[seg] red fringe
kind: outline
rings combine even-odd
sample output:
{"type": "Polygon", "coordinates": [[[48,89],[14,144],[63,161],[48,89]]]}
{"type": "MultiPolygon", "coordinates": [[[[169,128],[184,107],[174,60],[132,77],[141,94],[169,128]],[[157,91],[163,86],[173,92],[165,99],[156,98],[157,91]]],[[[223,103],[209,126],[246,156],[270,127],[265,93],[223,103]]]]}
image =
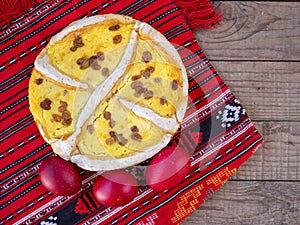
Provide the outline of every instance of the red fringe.
{"type": "MultiPolygon", "coordinates": [[[[215,11],[213,6],[211,5],[210,0],[175,0],[178,7],[181,8],[189,26],[193,29],[200,29],[198,28],[206,29],[210,29],[216,27],[217,23],[222,19],[223,15],[215,11]]],[[[42,0],[0,0],[0,27],[10,23],[13,20],[21,16],[29,9],[44,1],[42,0]]]]}
{"type": "Polygon", "coordinates": [[[213,6],[211,5],[210,0],[174,0],[178,7],[181,8],[189,26],[193,29],[211,29],[221,25],[217,23],[223,18],[223,14],[220,13],[215,11],[213,6]]]}
{"type": "Polygon", "coordinates": [[[13,20],[23,15],[24,15],[25,12],[36,5],[43,2],[43,0],[0,0],[0,27],[5,26],[5,25],[10,23],[13,20]]]}

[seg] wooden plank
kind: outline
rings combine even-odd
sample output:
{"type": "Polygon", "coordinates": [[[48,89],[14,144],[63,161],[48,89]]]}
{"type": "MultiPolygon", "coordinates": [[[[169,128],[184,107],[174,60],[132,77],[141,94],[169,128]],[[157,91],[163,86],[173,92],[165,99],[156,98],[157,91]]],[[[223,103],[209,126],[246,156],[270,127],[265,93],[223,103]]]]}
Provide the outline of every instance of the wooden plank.
{"type": "Polygon", "coordinates": [[[224,18],[220,27],[216,29],[207,31],[203,30],[195,31],[195,36],[200,40],[200,44],[210,60],[273,60],[300,60],[300,4],[297,2],[262,2],[240,1],[222,2],[215,2],[215,6],[224,14],[224,18]]]}
{"type": "Polygon", "coordinates": [[[183,225],[202,225],[211,224],[215,225],[234,224],[240,224],[247,225],[260,224],[281,225],[285,224],[294,225],[298,225],[300,216],[300,182],[248,182],[228,181],[224,186],[202,205],[191,215],[187,219],[180,224],[183,225]]]}
{"type": "Polygon", "coordinates": [[[276,121],[270,122],[266,121],[262,122],[254,122],[254,124],[260,132],[264,138],[265,142],[257,151],[253,156],[248,159],[238,170],[231,179],[234,180],[281,180],[300,181],[300,122],[280,122],[276,121]]]}
{"type": "Polygon", "coordinates": [[[300,66],[298,62],[244,62],[232,61],[228,62],[220,61],[210,61],[225,82],[244,106],[253,120],[290,121],[300,121],[299,111],[300,113],[300,66]]]}

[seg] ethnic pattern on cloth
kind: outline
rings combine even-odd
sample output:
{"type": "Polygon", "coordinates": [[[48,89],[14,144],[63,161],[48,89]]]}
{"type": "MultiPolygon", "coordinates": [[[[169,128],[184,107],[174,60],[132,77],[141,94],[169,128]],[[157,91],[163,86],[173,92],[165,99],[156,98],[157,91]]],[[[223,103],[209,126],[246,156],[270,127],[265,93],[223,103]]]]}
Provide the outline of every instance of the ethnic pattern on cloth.
{"type": "MultiPolygon", "coordinates": [[[[100,1],[92,0],[74,1],[50,0],[41,3],[7,25],[1,28],[0,39],[0,93],[1,97],[0,116],[1,125],[0,134],[0,224],[39,224],[44,225],[75,224],[136,224],[140,225],[149,224],[177,224],[190,214],[228,180],[241,164],[247,160],[263,142],[261,135],[256,130],[241,104],[233,95],[212,66],[194,37],[190,28],[186,23],[181,11],[173,1],[167,0],[156,1],[152,0],[118,0],[100,1]],[[54,196],[41,185],[38,175],[39,164],[42,160],[53,154],[49,145],[45,143],[39,132],[29,111],[28,94],[28,83],[36,56],[47,44],[51,37],[73,21],[87,16],[110,13],[124,14],[148,23],[161,32],[177,49],[186,67],[189,83],[189,98],[188,107],[184,120],[180,129],[175,135],[172,142],[187,148],[191,155],[191,162],[192,168],[187,178],[175,187],[163,192],[154,192],[146,186],[140,185],[139,194],[132,202],[125,206],[115,208],[103,206],[94,199],[91,187],[98,174],[82,170],[83,184],[81,190],[73,196],[66,197],[54,196]]],[[[142,179],[141,170],[147,165],[147,161],[134,168],[128,168],[134,175],[142,179]]]]}

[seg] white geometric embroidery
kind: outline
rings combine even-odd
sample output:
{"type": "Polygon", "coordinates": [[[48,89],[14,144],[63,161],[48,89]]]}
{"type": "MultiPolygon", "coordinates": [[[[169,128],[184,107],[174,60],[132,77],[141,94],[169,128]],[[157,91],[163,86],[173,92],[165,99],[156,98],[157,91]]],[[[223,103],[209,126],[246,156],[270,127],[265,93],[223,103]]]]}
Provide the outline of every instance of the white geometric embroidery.
{"type": "Polygon", "coordinates": [[[240,102],[236,99],[234,101],[235,105],[230,104],[226,105],[224,110],[223,111],[221,110],[219,111],[217,117],[216,115],[216,119],[221,120],[221,126],[225,128],[226,126],[227,128],[229,127],[233,124],[231,123],[237,122],[241,117],[241,116],[246,114],[246,110],[241,106],[240,102]]]}
{"type": "Polygon", "coordinates": [[[45,220],[47,221],[43,221],[39,224],[42,225],[57,225],[57,223],[56,222],[52,222],[52,220],[55,221],[57,220],[57,217],[50,216],[50,217],[45,220]]]}

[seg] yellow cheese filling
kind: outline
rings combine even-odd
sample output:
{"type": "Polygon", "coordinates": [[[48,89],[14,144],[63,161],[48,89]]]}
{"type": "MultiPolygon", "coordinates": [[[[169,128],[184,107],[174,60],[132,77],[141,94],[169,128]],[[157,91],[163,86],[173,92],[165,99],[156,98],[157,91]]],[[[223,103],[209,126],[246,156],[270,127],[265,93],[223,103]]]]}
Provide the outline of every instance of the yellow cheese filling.
{"type": "Polygon", "coordinates": [[[37,71],[33,70],[30,80],[29,85],[29,97],[30,109],[35,119],[42,127],[45,134],[48,139],[56,138],[60,138],[73,132],[74,132],[75,126],[79,112],[88,98],[88,92],[84,92],[79,90],[73,90],[67,87],[58,86],[55,82],[47,79],[41,74],[37,71]]]}
{"type": "Polygon", "coordinates": [[[53,66],[63,73],[76,80],[96,86],[100,84],[106,78],[105,74],[107,70],[110,74],[114,70],[119,63],[123,55],[126,46],[128,42],[133,29],[134,24],[121,24],[118,30],[109,31],[108,27],[118,23],[111,20],[104,22],[90,25],[69,33],[59,41],[48,47],[47,52],[53,66]],[[99,65],[95,67],[79,64],[80,59],[87,60],[94,57],[95,65],[99,65]],[[84,46],[76,47],[74,49],[74,43],[77,39],[84,46]],[[113,41],[115,37],[118,37],[117,43],[113,41]],[[99,54],[103,53],[103,56],[99,56],[99,54]]]}
{"type": "Polygon", "coordinates": [[[119,102],[116,98],[112,98],[109,102],[108,106],[106,107],[104,112],[100,112],[96,115],[96,119],[94,125],[99,139],[101,144],[110,154],[112,156],[116,158],[122,158],[133,154],[137,152],[141,152],[150,147],[155,143],[158,143],[164,135],[163,131],[150,122],[138,116],[133,113],[119,102]]]}
{"type": "MultiPolygon", "coordinates": [[[[109,95],[101,103],[82,128],[81,133],[77,139],[76,148],[72,153],[85,155],[91,158],[104,159],[112,157],[117,158],[123,158],[152,147],[159,142],[166,133],[163,129],[159,128],[151,122],[135,114],[119,102],[118,98],[122,98],[150,109],[162,117],[172,117],[176,114],[176,110],[182,102],[182,72],[164,50],[160,48],[158,43],[147,39],[147,36],[140,36],[132,64],[128,68],[122,79],[114,86],[109,95]]],[[[119,24],[118,30],[109,30],[108,27],[116,25],[118,21],[110,20],[105,22],[87,26],[66,35],[63,39],[48,47],[47,52],[53,66],[62,73],[78,81],[89,84],[95,88],[105,80],[118,65],[123,55],[133,29],[134,24],[119,24]],[[88,65],[83,64],[88,62],[88,65]]],[[[74,90],[46,78],[34,69],[29,85],[30,109],[36,121],[41,124],[48,139],[65,137],[74,132],[77,120],[91,93],[87,90],[74,90]],[[67,107],[65,111],[61,109],[62,105],[67,107]],[[40,83],[36,81],[40,79],[44,80],[40,83]],[[48,101],[44,99],[50,99],[51,105],[48,101]]]]}

